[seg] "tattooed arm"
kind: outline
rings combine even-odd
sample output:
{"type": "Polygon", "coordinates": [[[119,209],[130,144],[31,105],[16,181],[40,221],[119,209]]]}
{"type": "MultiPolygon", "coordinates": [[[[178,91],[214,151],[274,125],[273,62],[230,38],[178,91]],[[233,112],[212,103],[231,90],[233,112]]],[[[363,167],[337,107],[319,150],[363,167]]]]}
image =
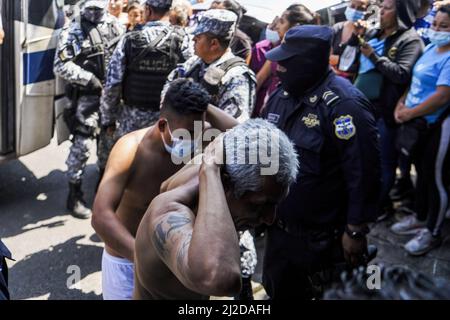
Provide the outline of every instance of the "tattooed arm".
{"type": "Polygon", "coordinates": [[[229,211],[221,179],[220,168],[213,164],[208,164],[204,162],[201,167],[199,175],[199,182],[183,186],[158,196],[153,202],[150,208],[151,220],[150,225],[153,245],[161,258],[184,286],[191,290],[203,295],[224,296],[230,296],[240,292],[240,275],[239,246],[236,230],[229,211]],[[189,207],[192,207],[199,193],[198,211],[196,217],[189,207]]]}

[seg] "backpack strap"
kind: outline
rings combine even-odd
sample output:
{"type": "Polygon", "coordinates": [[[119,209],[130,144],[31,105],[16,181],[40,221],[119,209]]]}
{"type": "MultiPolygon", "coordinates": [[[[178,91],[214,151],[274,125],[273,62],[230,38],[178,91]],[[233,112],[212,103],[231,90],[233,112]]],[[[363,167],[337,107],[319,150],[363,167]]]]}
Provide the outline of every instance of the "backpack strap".
{"type": "Polygon", "coordinates": [[[228,60],[223,63],[219,66],[218,67],[224,71],[226,73],[235,67],[240,66],[247,66],[247,64],[244,59],[243,59],[239,57],[235,57],[233,58],[228,60]]]}
{"type": "Polygon", "coordinates": [[[91,45],[91,52],[87,54],[86,58],[96,58],[100,70],[105,70],[105,44],[104,39],[97,27],[86,19],[81,19],[81,28],[84,34],[89,38],[91,45]]]}

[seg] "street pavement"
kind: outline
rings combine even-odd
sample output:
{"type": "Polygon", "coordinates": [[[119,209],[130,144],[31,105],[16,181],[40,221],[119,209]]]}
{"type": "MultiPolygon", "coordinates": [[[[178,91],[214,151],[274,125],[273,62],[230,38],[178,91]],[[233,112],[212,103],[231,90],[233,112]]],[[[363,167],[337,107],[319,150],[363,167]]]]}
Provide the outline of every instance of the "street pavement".
{"type": "MultiPolygon", "coordinates": [[[[10,290],[12,299],[50,299],[54,300],[69,299],[101,299],[101,258],[103,246],[90,225],[90,220],[79,220],[69,216],[65,206],[68,188],[67,184],[65,160],[69,151],[70,143],[66,142],[58,147],[54,140],[50,146],[19,160],[0,165],[0,236],[12,252],[16,262],[8,263],[10,268],[10,290]],[[82,280],[73,287],[69,277],[74,274],[73,266],[78,266],[82,280]]],[[[98,173],[95,164],[95,150],[87,165],[85,192],[91,205],[98,173]]]]}
{"type": "MultiPolygon", "coordinates": [[[[23,158],[0,166],[0,236],[12,252],[16,261],[9,263],[10,271],[10,290],[12,299],[55,300],[92,300],[101,299],[101,258],[103,245],[90,225],[90,220],[78,220],[68,215],[65,205],[68,188],[65,175],[66,167],[64,163],[71,144],[67,142],[59,146],[53,140],[50,146],[23,158]],[[73,270],[80,270],[80,281],[73,281],[73,270]]],[[[389,225],[393,223],[393,219],[375,225],[370,238],[370,242],[378,245],[379,253],[375,262],[381,262],[387,265],[405,265],[429,275],[450,278],[450,225],[447,220],[444,234],[448,235],[441,247],[429,253],[426,257],[414,258],[407,255],[401,247],[409,238],[395,236],[388,231],[389,225]]],[[[96,158],[94,149],[86,170],[86,183],[83,188],[87,196],[88,201],[91,205],[98,174],[95,164],[96,158]]],[[[260,284],[261,280],[264,240],[259,238],[256,244],[260,263],[254,276],[256,299],[267,298],[260,284]]]]}

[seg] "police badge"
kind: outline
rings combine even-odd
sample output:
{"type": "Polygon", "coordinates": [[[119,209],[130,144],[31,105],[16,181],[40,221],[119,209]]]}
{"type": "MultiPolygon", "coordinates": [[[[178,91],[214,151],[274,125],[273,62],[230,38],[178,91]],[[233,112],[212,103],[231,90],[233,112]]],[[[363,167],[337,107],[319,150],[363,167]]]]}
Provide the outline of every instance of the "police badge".
{"type": "Polygon", "coordinates": [[[334,121],[335,129],[335,133],[337,137],[338,138],[342,140],[348,140],[352,138],[356,133],[356,128],[354,125],[352,116],[348,115],[344,116],[342,116],[337,119],[334,121]]]}

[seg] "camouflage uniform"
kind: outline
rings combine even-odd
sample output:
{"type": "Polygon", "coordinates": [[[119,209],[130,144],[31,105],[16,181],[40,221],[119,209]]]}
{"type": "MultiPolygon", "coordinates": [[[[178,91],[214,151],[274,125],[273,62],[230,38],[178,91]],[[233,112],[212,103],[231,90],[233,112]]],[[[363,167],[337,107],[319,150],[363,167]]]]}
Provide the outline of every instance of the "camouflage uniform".
{"type": "MultiPolygon", "coordinates": [[[[101,103],[101,122],[104,127],[116,126],[115,140],[119,139],[127,133],[153,125],[159,119],[159,113],[152,110],[146,110],[131,106],[126,105],[121,102],[124,78],[127,66],[127,56],[125,50],[128,35],[119,42],[116,50],[113,55],[110,66],[108,71],[107,80],[101,103]]],[[[153,21],[146,24],[141,32],[147,38],[147,42],[150,43],[156,39],[161,33],[168,28],[172,28],[168,22],[158,21],[153,21]]],[[[181,46],[181,50],[184,60],[186,60],[193,56],[193,44],[188,34],[186,32],[181,46]]],[[[170,35],[170,34],[160,41],[165,42],[170,35]]]]}
{"type": "MultiPolygon", "coordinates": [[[[99,95],[81,95],[76,103],[76,119],[78,123],[74,131],[70,153],[66,163],[68,167],[68,176],[71,183],[80,183],[88,159],[90,155],[89,150],[99,132],[99,116],[98,111],[100,100],[99,95]]],[[[72,85],[76,85],[80,87],[86,87],[93,77],[93,73],[84,69],[73,61],[81,54],[83,49],[91,47],[91,42],[88,37],[84,33],[80,22],[76,19],[71,22],[69,26],[63,29],[59,37],[58,48],[54,64],[54,72],[63,79],[72,85]]],[[[105,42],[109,42],[124,33],[124,29],[120,25],[115,17],[105,14],[97,27],[105,42]]],[[[106,65],[112,53],[112,48],[105,48],[105,65],[106,65]]]]}
{"type": "MultiPolygon", "coordinates": [[[[225,111],[237,119],[241,123],[249,119],[254,107],[256,95],[256,78],[253,72],[245,65],[239,65],[228,70],[222,78],[217,93],[212,95],[213,99],[212,104],[225,111]]],[[[198,35],[206,32],[220,36],[225,36],[232,37],[234,31],[236,27],[237,16],[232,12],[225,10],[209,10],[203,14],[200,21],[193,34],[198,35]]],[[[226,53],[214,63],[208,65],[202,60],[196,56],[181,65],[170,74],[162,94],[163,98],[171,82],[179,78],[183,78],[194,68],[200,68],[198,78],[202,80],[207,71],[211,68],[217,67],[230,60],[236,57],[229,48],[226,53]]],[[[243,279],[249,280],[254,273],[257,263],[257,256],[253,237],[249,231],[239,233],[239,242],[241,254],[241,272],[243,279]]],[[[251,292],[241,293],[241,297],[248,298],[251,292]]],[[[251,291],[251,287],[246,289],[251,291]]]]}
{"type": "MultiPolygon", "coordinates": [[[[218,93],[212,95],[213,99],[212,104],[225,111],[240,121],[241,123],[249,119],[255,105],[256,89],[256,78],[254,73],[245,65],[239,65],[232,68],[222,77],[218,93]]],[[[202,34],[206,32],[222,36],[226,35],[230,36],[230,31],[235,30],[235,14],[229,11],[223,10],[208,10],[202,17],[199,24],[195,30],[194,35],[202,34]]],[[[170,74],[162,95],[164,95],[172,81],[184,77],[194,68],[200,68],[199,78],[203,78],[209,69],[221,66],[224,63],[236,57],[229,48],[224,55],[212,64],[208,65],[197,56],[180,65],[170,74]]]]}

